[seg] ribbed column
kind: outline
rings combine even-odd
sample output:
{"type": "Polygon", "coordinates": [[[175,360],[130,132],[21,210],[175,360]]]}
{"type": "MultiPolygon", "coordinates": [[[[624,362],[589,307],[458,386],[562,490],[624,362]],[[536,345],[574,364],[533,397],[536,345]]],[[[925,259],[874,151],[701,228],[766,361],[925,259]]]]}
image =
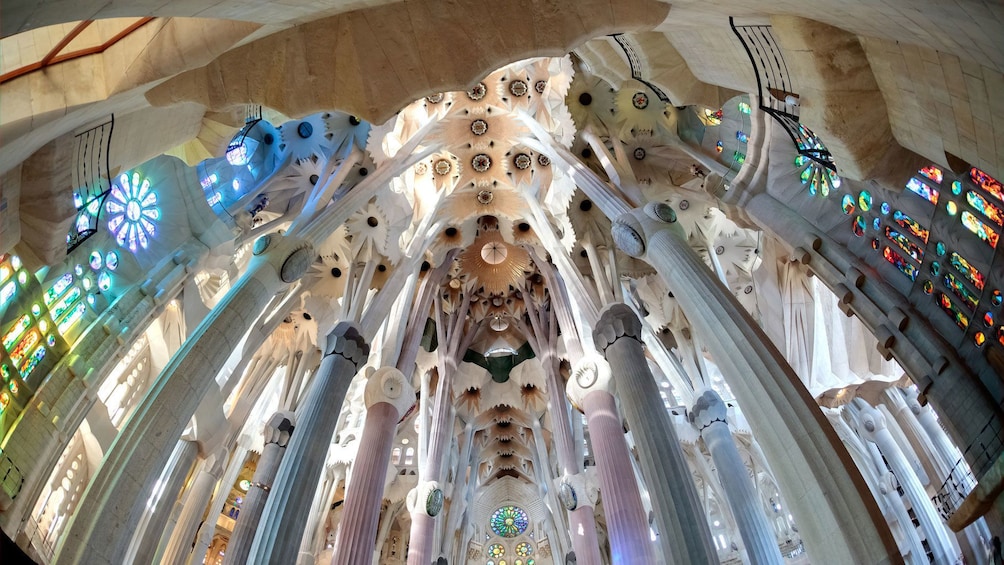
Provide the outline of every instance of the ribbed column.
{"type": "Polygon", "coordinates": [[[935,563],[953,563],[955,558],[951,542],[948,538],[948,531],[912,467],[886,426],[885,415],[860,399],[856,399],[855,404],[860,410],[860,426],[859,431],[865,439],[876,444],[895,475],[906,496],[911,502],[914,513],[924,532],[935,563]]]}
{"type": "Polygon", "coordinates": [[[64,565],[119,565],[125,561],[129,543],[162,470],[167,466],[173,449],[205,396],[216,385],[215,377],[270,299],[287,283],[297,280],[308,268],[314,255],[308,245],[294,238],[270,234],[255,242],[255,256],[248,272],[196,328],[151,386],[110,447],[67,528],[54,560],[64,565]]]}
{"type": "Polygon", "coordinates": [[[197,473],[187,493],[182,511],[169,542],[160,562],[169,565],[182,565],[188,557],[200,522],[204,516],[215,486],[223,470],[223,464],[218,453],[212,462],[207,461],[197,473]]]}
{"type": "MultiPolygon", "coordinates": [[[[611,393],[613,386],[610,369],[604,360],[595,355],[580,362],[567,385],[568,395],[574,404],[585,413],[589,429],[593,457],[595,458],[611,550],[611,563],[620,563],[646,565],[654,562],[654,548],[649,533],[650,529],[631,461],[631,456],[615,400],[611,393]]],[[[563,495],[563,503],[569,508],[569,497],[574,498],[576,508],[580,499],[584,503],[589,502],[587,489],[582,485],[577,489],[573,477],[569,484],[570,490],[563,495]]]]}
{"type": "Polygon", "coordinates": [[[204,522],[199,527],[191,554],[187,556],[184,562],[190,565],[202,565],[216,529],[216,524],[233,485],[237,479],[246,459],[251,441],[245,434],[238,438],[237,444],[227,463],[227,467],[217,485],[204,522]]]}
{"type": "Polygon", "coordinates": [[[330,442],[336,426],[345,395],[354,375],[368,357],[369,347],[354,325],[347,322],[340,322],[328,336],[324,358],[297,413],[297,431],[290,441],[272,487],[248,557],[248,563],[294,563],[309,513],[308,509],[325,463],[330,442]]]}
{"type": "Polygon", "coordinates": [[[727,407],[715,391],[707,390],[698,397],[689,415],[691,421],[701,434],[715,464],[718,476],[733,514],[748,555],[752,563],[778,565],[782,564],[783,560],[759,496],[755,490],[748,471],[735,444],[727,420],[727,407]]]}
{"type": "Polygon", "coordinates": [[[256,466],[251,485],[245,497],[233,532],[228,543],[224,561],[225,565],[241,565],[246,563],[249,552],[271,489],[294,428],[293,414],[286,412],[277,412],[270,417],[263,430],[264,445],[256,466]]]}
{"type": "Polygon", "coordinates": [[[703,345],[707,347],[741,405],[757,408],[744,413],[772,467],[810,553],[817,559],[837,563],[881,563],[902,561],[892,534],[853,461],[801,381],[761,329],[688,244],[684,233],[677,223],[675,213],[669,205],[653,203],[618,217],[613,223],[612,234],[620,250],[649,262],[666,282],[703,345]]]}
{"type": "Polygon", "coordinates": [[[367,411],[359,449],[352,467],[351,481],[347,488],[343,513],[335,544],[332,560],[332,565],[371,565],[373,556],[385,481],[398,421],[416,400],[414,390],[397,368],[385,367],[377,371],[369,378],[365,392],[367,411]]]}
{"type": "Polygon", "coordinates": [[[192,467],[198,455],[198,445],[192,441],[181,440],[176,447],[176,457],[173,464],[168,467],[162,478],[162,485],[156,506],[151,510],[146,511],[150,513],[145,526],[140,529],[140,539],[134,540],[135,552],[131,560],[134,564],[153,563],[158,546],[172,511],[192,467]]]}
{"type": "Polygon", "coordinates": [[[620,400],[638,450],[640,467],[648,489],[660,534],[659,539],[664,555],[671,556],[673,562],[717,563],[718,559],[706,518],[672,420],[664,405],[657,385],[648,365],[641,341],[641,323],[631,309],[622,302],[604,308],[592,334],[598,350],[603,352],[612,369],[620,400]]]}

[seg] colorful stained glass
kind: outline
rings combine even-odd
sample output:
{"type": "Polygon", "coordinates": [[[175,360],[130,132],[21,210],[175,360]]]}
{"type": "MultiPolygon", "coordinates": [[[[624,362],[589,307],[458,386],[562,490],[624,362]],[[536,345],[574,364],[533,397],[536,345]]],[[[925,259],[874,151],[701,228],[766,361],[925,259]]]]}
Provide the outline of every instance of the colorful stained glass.
{"type": "Polygon", "coordinates": [[[948,201],[946,205],[946,210],[950,216],[955,216],[958,212],[958,205],[953,201],[948,201]]]}
{"type": "Polygon", "coordinates": [[[3,335],[2,342],[4,348],[9,351],[18,341],[24,332],[31,324],[31,317],[26,314],[18,318],[8,331],[3,335]]]}
{"type": "Polygon", "coordinates": [[[737,151],[734,154],[733,158],[735,163],[739,164],[743,164],[745,161],[746,155],[737,151]]]}
{"type": "Polygon", "coordinates": [[[905,187],[915,194],[935,205],[938,203],[939,195],[939,191],[927,185],[916,178],[911,178],[905,187]]]}
{"type": "Polygon", "coordinates": [[[952,182],[951,189],[952,193],[957,196],[961,195],[962,189],[962,184],[960,180],[956,180],[952,182]]]}
{"type": "Polygon", "coordinates": [[[105,257],[105,263],[108,269],[112,270],[112,271],[116,270],[119,263],[119,258],[116,252],[112,251],[107,253],[105,257]]]}
{"type": "Polygon", "coordinates": [[[910,255],[914,259],[920,262],[923,262],[924,253],[923,249],[918,246],[903,234],[887,226],[886,225],[884,232],[886,237],[895,243],[904,251],[910,255]]]}
{"type": "Polygon", "coordinates": [[[874,218],[873,221],[873,229],[877,231],[880,229],[881,223],[880,219],[878,218],[874,218]]]}
{"type": "Polygon", "coordinates": [[[864,237],[864,231],[866,228],[866,220],[861,216],[859,216],[854,219],[852,230],[855,235],[859,237],[864,237]]]}
{"type": "Polygon", "coordinates": [[[27,273],[23,270],[18,273],[18,282],[22,285],[23,285],[27,284],[27,278],[28,280],[27,273]]]}
{"type": "Polygon", "coordinates": [[[520,508],[511,505],[498,508],[492,515],[490,521],[491,528],[496,535],[509,538],[515,537],[523,533],[529,525],[529,521],[526,512],[520,508]]]}
{"type": "Polygon", "coordinates": [[[977,347],[982,347],[986,341],[986,336],[982,331],[978,332],[974,335],[974,341],[977,347]]]}
{"type": "Polygon", "coordinates": [[[896,252],[891,249],[886,245],[883,249],[883,257],[905,275],[912,280],[915,281],[917,276],[917,268],[896,252]]]}
{"type": "Polygon", "coordinates": [[[860,191],[858,198],[858,204],[860,209],[864,212],[866,212],[870,210],[872,206],[872,197],[869,191],[860,191]]]}
{"type": "Polygon", "coordinates": [[[724,148],[723,143],[723,142],[719,140],[716,144],[715,148],[717,153],[722,153],[724,148]]]}
{"type": "Polygon", "coordinates": [[[29,353],[40,341],[40,334],[35,330],[31,330],[21,340],[10,352],[10,356],[16,365],[20,365],[22,361],[29,353]]]}
{"type": "Polygon", "coordinates": [[[516,546],[515,550],[517,555],[521,557],[526,557],[530,556],[533,552],[533,547],[529,543],[525,542],[521,542],[516,546]]]}
{"type": "Polygon", "coordinates": [[[44,357],[46,354],[46,349],[43,345],[39,345],[33,352],[24,362],[19,369],[23,378],[28,376],[44,357]]]}
{"type": "Polygon", "coordinates": [[[17,381],[15,380],[11,380],[8,384],[8,388],[12,394],[17,395],[19,391],[19,387],[17,381]]]}
{"type": "Polygon", "coordinates": [[[936,253],[939,256],[943,256],[946,254],[947,250],[946,245],[942,242],[937,242],[935,247],[936,253]]]}
{"type": "Polygon", "coordinates": [[[748,115],[751,113],[751,105],[745,102],[739,102],[738,104],[738,108],[740,112],[740,113],[748,115]]]}
{"type": "Polygon", "coordinates": [[[807,164],[810,160],[809,158],[803,155],[797,155],[795,158],[794,163],[796,167],[801,167],[807,164]]]}
{"type": "Polygon", "coordinates": [[[991,304],[995,307],[1000,307],[1004,301],[1004,296],[999,289],[993,289],[991,297],[991,304]]]}
{"type": "Polygon", "coordinates": [[[4,306],[11,300],[15,293],[17,288],[15,281],[11,281],[1,288],[0,289],[0,307],[4,306]]]}
{"type": "Polygon", "coordinates": [[[936,295],[936,299],[939,305],[953,320],[960,328],[964,330],[968,327],[969,321],[968,316],[958,309],[946,294],[937,291],[936,295]]]}
{"type": "Polygon", "coordinates": [[[841,201],[841,205],[843,212],[847,215],[852,214],[855,210],[855,202],[854,198],[849,193],[843,196],[841,201]]]}
{"type": "Polygon", "coordinates": [[[961,220],[965,227],[993,248],[995,248],[997,244],[999,236],[993,229],[980,220],[974,215],[967,211],[962,211],[961,220]]]}
{"type": "Polygon", "coordinates": [[[488,555],[493,558],[499,558],[505,554],[505,547],[501,544],[496,543],[489,546],[487,552],[488,555]]]}
{"type": "Polygon", "coordinates": [[[1004,345],[1004,326],[1000,326],[997,331],[997,337],[998,343],[1000,343],[1003,347],[1004,345]]]}
{"type": "Polygon", "coordinates": [[[6,282],[14,272],[9,265],[0,265],[0,283],[6,282]]]}
{"type": "Polygon", "coordinates": [[[923,284],[923,288],[924,292],[928,295],[932,293],[934,289],[934,285],[932,281],[928,280],[926,280],[923,284]]]}
{"type": "Polygon", "coordinates": [[[10,396],[5,392],[0,393],[0,412],[4,411],[8,408],[10,401],[10,396]]]}
{"type": "Polygon", "coordinates": [[[800,180],[802,184],[808,184],[812,178],[814,171],[812,166],[804,168],[800,175],[800,180]]]}
{"type": "Polygon", "coordinates": [[[6,364],[0,364],[0,373],[4,382],[10,381],[10,370],[6,364]]]}
{"type": "Polygon", "coordinates": [[[75,304],[81,296],[82,292],[78,287],[73,287],[64,297],[51,307],[50,312],[50,316],[54,322],[75,304]]]}
{"type": "Polygon", "coordinates": [[[893,220],[910,234],[922,240],[925,244],[928,242],[929,234],[929,230],[925,228],[920,224],[907,215],[898,210],[893,213],[893,220]]]}
{"type": "Polygon", "coordinates": [[[62,321],[58,323],[57,329],[61,334],[65,334],[83,315],[86,311],[86,305],[81,301],[68,313],[62,321]]]}
{"type": "Polygon", "coordinates": [[[95,251],[90,254],[89,259],[89,264],[92,269],[96,270],[101,268],[103,260],[101,253],[97,251],[95,251]]]}
{"type": "Polygon", "coordinates": [[[97,281],[100,290],[105,291],[109,290],[111,286],[111,277],[107,272],[103,272],[99,274],[97,281]]]}
{"type": "Polygon", "coordinates": [[[934,261],[930,264],[930,268],[931,272],[934,276],[939,276],[941,272],[941,266],[938,261],[934,261]]]}
{"type": "Polygon", "coordinates": [[[879,248],[880,243],[878,239],[877,238],[873,238],[871,242],[871,245],[872,249],[877,251],[879,248]]]}
{"type": "Polygon", "coordinates": [[[970,170],[970,176],[973,182],[981,188],[999,200],[1004,202],[1004,188],[999,181],[995,179],[983,171],[975,167],[970,170]]]}
{"type": "Polygon", "coordinates": [[[922,168],[918,172],[925,177],[939,184],[943,181],[943,171],[939,168],[933,165],[922,168]]]}
{"type": "Polygon", "coordinates": [[[1004,211],[980,195],[970,190],[966,195],[967,202],[974,208],[986,217],[1000,226],[1004,224],[1004,211]]]}
{"type": "Polygon", "coordinates": [[[826,172],[828,177],[830,181],[831,186],[835,189],[840,188],[842,181],[837,173],[828,169],[826,172]]]}
{"type": "Polygon", "coordinates": [[[66,273],[55,281],[51,287],[44,293],[43,300],[47,306],[51,306],[65,291],[73,282],[73,274],[69,273],[66,273]]]}
{"type": "Polygon", "coordinates": [[[956,277],[948,272],[943,279],[945,286],[951,289],[954,294],[971,310],[974,310],[980,298],[972,292],[956,277]]]}
{"type": "Polygon", "coordinates": [[[141,247],[145,250],[149,245],[149,240],[157,234],[156,222],[162,217],[158,205],[158,195],[151,187],[150,180],[142,178],[139,172],[133,172],[131,177],[127,174],[122,174],[119,179],[119,183],[112,187],[105,205],[107,212],[111,217],[108,223],[108,229],[114,235],[118,244],[135,252],[141,247]]]}
{"type": "Polygon", "coordinates": [[[992,313],[993,312],[987,311],[984,315],[984,324],[988,327],[992,327],[994,324],[994,317],[992,313]]]}
{"type": "Polygon", "coordinates": [[[952,266],[978,289],[982,291],[985,285],[985,279],[982,273],[956,252],[952,252],[950,258],[950,262],[952,266]]]}
{"type": "Polygon", "coordinates": [[[740,130],[736,132],[736,138],[739,142],[743,143],[747,143],[748,141],[748,135],[744,132],[740,130]]]}

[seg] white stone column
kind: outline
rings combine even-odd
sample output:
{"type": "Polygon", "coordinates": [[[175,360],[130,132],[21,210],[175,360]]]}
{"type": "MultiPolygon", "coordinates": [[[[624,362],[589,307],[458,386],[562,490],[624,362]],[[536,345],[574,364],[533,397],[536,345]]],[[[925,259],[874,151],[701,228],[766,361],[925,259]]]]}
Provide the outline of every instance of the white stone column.
{"type": "Polygon", "coordinates": [[[198,445],[193,441],[182,440],[178,442],[173,464],[166,468],[161,478],[161,482],[155,490],[158,498],[155,506],[151,510],[149,498],[146,502],[147,512],[145,523],[141,521],[137,534],[139,537],[134,539],[129,549],[134,552],[130,561],[136,563],[152,563],[161,539],[165,532],[171,513],[193,465],[198,457],[198,445]]]}
{"type": "Polygon", "coordinates": [[[745,465],[734,442],[727,420],[727,407],[719,396],[713,390],[706,390],[697,399],[689,414],[690,421],[701,434],[714,462],[721,483],[751,563],[781,565],[783,560],[760,501],[745,465]]]}
{"type": "Polygon", "coordinates": [[[689,245],[671,207],[661,203],[649,203],[644,210],[635,210],[616,218],[611,229],[618,248],[651,264],[674,293],[677,302],[718,365],[740,404],[758,408],[744,413],[770,462],[810,554],[834,563],[868,563],[900,561],[898,548],[886,522],[840,440],[797,375],[758,325],[689,245]]]}
{"type": "Polygon", "coordinates": [[[245,497],[234,529],[229,539],[224,561],[225,565],[235,564],[240,565],[245,563],[271,489],[291,436],[294,430],[294,414],[287,412],[277,412],[270,417],[263,430],[264,443],[261,455],[258,460],[250,487],[245,497]]]}
{"type": "MultiPolygon", "coordinates": [[[[415,391],[397,368],[383,367],[369,377],[365,391],[367,413],[360,442],[360,448],[352,467],[352,479],[347,488],[341,526],[336,537],[332,560],[332,565],[371,565],[386,477],[398,421],[415,402],[415,391]]],[[[442,499],[441,494],[439,499],[431,502],[441,505],[442,499]]]]}
{"type": "Polygon", "coordinates": [[[239,438],[220,481],[217,483],[214,494],[204,521],[199,527],[196,537],[196,542],[190,555],[186,555],[183,562],[189,565],[201,565],[205,557],[214,535],[217,522],[229,495],[231,489],[243,468],[252,441],[245,434],[239,438]]]}
{"type": "Polygon", "coordinates": [[[199,325],[157,378],[125,424],[106,455],[91,484],[83,496],[54,559],[65,565],[119,565],[125,561],[133,533],[132,526],[138,523],[162,470],[167,466],[173,449],[205,396],[216,385],[215,378],[246,332],[278,290],[301,277],[315,257],[309,244],[295,238],[271,234],[258,239],[255,245],[253,263],[245,275],[199,325]]]}
{"type": "Polygon", "coordinates": [[[365,363],[369,353],[369,347],[354,325],[341,321],[328,336],[324,358],[297,413],[297,431],[290,441],[271,490],[249,554],[248,563],[294,563],[308,517],[308,510],[326,460],[329,447],[347,390],[358,369],[365,363]]]}
{"type": "Polygon", "coordinates": [[[224,458],[226,453],[220,450],[211,461],[207,461],[198,472],[192,482],[185,497],[184,505],[168,544],[165,549],[159,562],[168,565],[181,565],[187,560],[200,523],[212,496],[213,490],[223,471],[223,464],[220,453],[224,458]]]}
{"type": "Polygon", "coordinates": [[[675,425],[663,403],[643,350],[640,320],[629,307],[622,303],[615,303],[604,308],[593,332],[595,347],[604,354],[612,369],[622,407],[638,449],[640,466],[647,486],[660,535],[659,542],[665,555],[672,561],[683,562],[716,563],[718,559],[705,514],[676,433],[675,425]]]}
{"type": "Polygon", "coordinates": [[[895,475],[906,496],[910,500],[916,517],[925,533],[935,563],[955,563],[955,557],[948,531],[909,462],[887,428],[884,415],[860,399],[855,399],[855,404],[859,409],[860,428],[859,433],[867,440],[876,444],[895,475]]]}

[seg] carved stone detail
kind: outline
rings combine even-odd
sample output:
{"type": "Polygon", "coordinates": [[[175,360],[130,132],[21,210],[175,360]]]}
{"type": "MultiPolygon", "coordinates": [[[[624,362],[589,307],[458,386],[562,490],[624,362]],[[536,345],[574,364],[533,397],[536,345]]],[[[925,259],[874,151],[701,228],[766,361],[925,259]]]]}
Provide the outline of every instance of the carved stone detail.
{"type": "Polygon", "coordinates": [[[349,322],[339,322],[328,335],[326,351],[326,355],[338,354],[353,363],[357,368],[366,362],[370,349],[364,338],[357,327],[349,322]]]}
{"type": "Polygon", "coordinates": [[[622,337],[628,337],[641,341],[642,325],[638,317],[626,304],[620,303],[608,304],[601,312],[592,336],[596,347],[599,351],[605,351],[607,347],[622,337]]]}

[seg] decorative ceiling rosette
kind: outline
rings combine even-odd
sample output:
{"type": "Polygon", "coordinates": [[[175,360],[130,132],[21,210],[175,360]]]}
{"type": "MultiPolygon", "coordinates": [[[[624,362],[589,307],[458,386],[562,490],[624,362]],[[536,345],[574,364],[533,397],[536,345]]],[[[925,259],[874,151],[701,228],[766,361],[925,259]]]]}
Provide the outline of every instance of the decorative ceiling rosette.
{"type": "Polygon", "coordinates": [[[666,119],[665,111],[668,104],[663,102],[644,84],[634,79],[623,82],[614,99],[615,105],[615,122],[619,132],[622,137],[630,136],[632,133],[655,132],[666,119]]]}
{"type": "Polygon", "coordinates": [[[608,125],[613,125],[614,91],[610,84],[598,77],[579,74],[573,80],[565,98],[565,102],[577,128],[582,129],[591,125],[599,131],[605,131],[608,125]]]}
{"type": "Polygon", "coordinates": [[[279,147],[280,151],[290,155],[295,159],[305,159],[314,156],[327,157],[336,146],[332,142],[334,133],[330,130],[323,113],[311,115],[299,120],[293,120],[282,125],[279,129],[281,139],[279,147]]]}
{"type": "Polygon", "coordinates": [[[653,186],[653,190],[661,191],[667,186],[677,186],[677,182],[682,183],[694,178],[689,169],[694,160],[678,149],[666,144],[661,137],[654,136],[649,132],[644,132],[623,139],[621,145],[626,163],[630,166],[639,184],[643,186],[653,186]]]}
{"type": "Polygon", "coordinates": [[[485,292],[491,295],[503,295],[507,293],[510,286],[517,287],[524,278],[524,272],[530,268],[529,254],[523,249],[504,242],[500,233],[496,230],[479,234],[475,239],[472,245],[468,246],[460,255],[462,267],[477,282],[476,286],[484,287],[485,292]],[[491,262],[482,255],[483,248],[493,245],[505,250],[504,255],[498,262],[491,262]]]}
{"type": "Polygon", "coordinates": [[[500,185],[505,186],[510,184],[507,176],[508,164],[505,155],[508,149],[499,144],[494,146],[483,149],[456,147],[455,153],[462,166],[457,184],[458,188],[466,188],[472,186],[487,188],[500,185]]]}
{"type": "Polygon", "coordinates": [[[494,216],[512,221],[521,216],[525,208],[525,201],[523,196],[510,188],[492,188],[470,187],[455,191],[445,201],[443,207],[443,213],[449,217],[461,221],[479,218],[483,216],[494,216]]]}
{"type": "Polygon", "coordinates": [[[327,112],[320,115],[326,126],[326,131],[324,135],[328,142],[329,151],[337,152],[348,144],[352,144],[359,149],[365,149],[370,133],[371,125],[355,116],[342,112],[327,112]]]}

